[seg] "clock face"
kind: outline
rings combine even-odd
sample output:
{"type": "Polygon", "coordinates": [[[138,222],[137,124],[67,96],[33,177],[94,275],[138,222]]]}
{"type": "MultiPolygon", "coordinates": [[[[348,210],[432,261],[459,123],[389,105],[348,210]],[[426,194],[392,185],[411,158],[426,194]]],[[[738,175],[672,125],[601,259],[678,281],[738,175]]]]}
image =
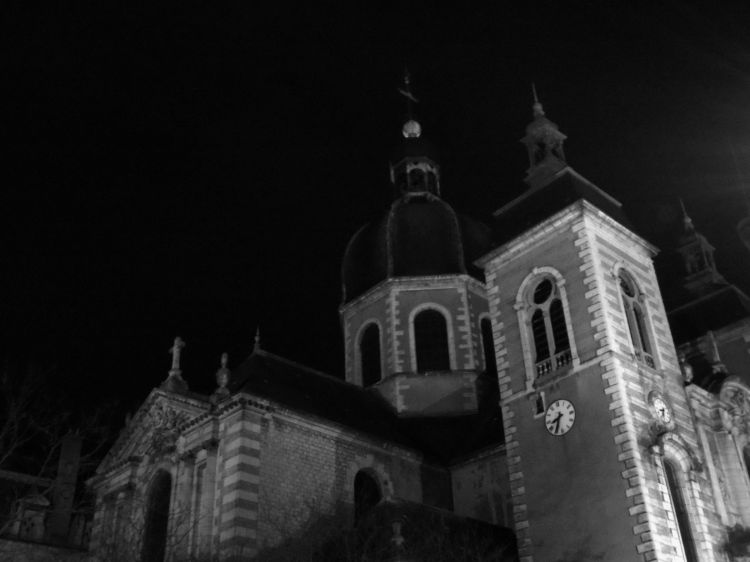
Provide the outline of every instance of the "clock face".
{"type": "Polygon", "coordinates": [[[570,401],[563,399],[559,399],[552,403],[548,408],[545,415],[545,424],[549,433],[556,436],[561,436],[571,430],[575,420],[575,409],[573,405],[570,401]]]}
{"type": "Polygon", "coordinates": [[[660,396],[658,396],[652,399],[652,406],[657,418],[664,423],[668,423],[672,420],[672,416],[671,411],[665,400],[660,396]]]}

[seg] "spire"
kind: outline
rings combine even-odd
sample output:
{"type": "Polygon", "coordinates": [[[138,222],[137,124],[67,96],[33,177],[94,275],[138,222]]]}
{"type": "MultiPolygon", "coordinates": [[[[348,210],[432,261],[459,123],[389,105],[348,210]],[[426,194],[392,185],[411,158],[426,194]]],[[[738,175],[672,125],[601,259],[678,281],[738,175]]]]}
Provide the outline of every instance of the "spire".
{"type": "Polygon", "coordinates": [[[422,127],[413,114],[413,105],[419,102],[412,92],[411,83],[411,76],[405,68],[402,87],[396,89],[406,100],[407,117],[401,131],[404,139],[395,156],[395,160],[390,169],[391,181],[394,186],[396,196],[401,196],[407,194],[426,194],[439,195],[439,167],[430,155],[429,146],[422,137],[422,127]]]}
{"type": "Polygon", "coordinates": [[[537,92],[535,84],[532,83],[532,94],[533,98],[532,113],[532,120],[526,128],[526,134],[521,141],[527,147],[530,165],[525,181],[532,187],[548,184],[557,173],[566,167],[566,162],[563,149],[563,144],[567,137],[559,131],[558,126],[547,118],[537,92]]]}
{"type": "Polygon", "coordinates": [[[686,210],[682,198],[679,199],[683,217],[683,227],[686,234],[695,232],[695,228],[693,223],[686,210]]]}
{"type": "Polygon", "coordinates": [[[189,387],[182,377],[182,373],[180,364],[182,349],[187,345],[179,336],[175,337],[173,345],[169,351],[172,356],[171,367],[169,371],[167,379],[162,383],[161,388],[172,392],[187,391],[189,387]]]}
{"type": "Polygon", "coordinates": [[[533,95],[534,103],[532,107],[533,113],[534,118],[545,116],[544,112],[543,107],[538,97],[535,85],[532,81],[532,91],[533,95]]]}
{"type": "Polygon", "coordinates": [[[419,138],[421,135],[421,126],[419,122],[414,119],[413,112],[413,104],[418,103],[417,99],[413,94],[411,90],[411,80],[409,72],[407,68],[405,68],[403,80],[404,84],[403,88],[398,88],[398,92],[405,97],[407,106],[407,119],[402,128],[402,133],[405,138],[419,138]]]}
{"type": "Polygon", "coordinates": [[[684,203],[680,198],[680,204],[683,217],[683,232],[679,239],[678,251],[682,257],[684,269],[683,286],[691,293],[695,295],[703,294],[719,285],[727,284],[725,280],[716,267],[713,256],[715,250],[705,237],[696,230],[693,222],[686,210],[684,203]]]}
{"type": "Polygon", "coordinates": [[[256,327],[256,331],[254,339],[254,344],[253,353],[257,352],[261,350],[261,345],[260,330],[259,325],[256,327]]]}

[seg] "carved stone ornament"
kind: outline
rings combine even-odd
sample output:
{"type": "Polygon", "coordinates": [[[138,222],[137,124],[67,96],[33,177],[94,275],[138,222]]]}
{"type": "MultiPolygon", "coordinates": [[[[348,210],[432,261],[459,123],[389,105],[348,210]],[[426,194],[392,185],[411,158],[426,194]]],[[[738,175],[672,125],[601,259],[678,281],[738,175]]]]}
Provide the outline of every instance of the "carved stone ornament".
{"type": "Polygon", "coordinates": [[[722,421],[725,428],[735,433],[741,433],[746,434],[750,433],[750,400],[749,398],[750,390],[737,381],[731,380],[727,380],[722,387],[719,395],[722,407],[721,412],[722,421]]]}
{"type": "Polygon", "coordinates": [[[147,423],[151,426],[151,435],[149,451],[153,454],[159,454],[174,451],[179,434],[178,427],[187,420],[186,414],[175,410],[167,405],[163,402],[158,402],[154,406],[148,413],[147,423]]]}

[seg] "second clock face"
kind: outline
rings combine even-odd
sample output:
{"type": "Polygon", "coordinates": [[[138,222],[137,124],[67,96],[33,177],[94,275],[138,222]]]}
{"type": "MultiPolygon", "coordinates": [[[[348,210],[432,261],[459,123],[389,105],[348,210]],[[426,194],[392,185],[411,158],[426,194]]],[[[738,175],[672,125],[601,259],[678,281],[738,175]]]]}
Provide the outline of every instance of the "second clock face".
{"type": "Polygon", "coordinates": [[[556,436],[561,436],[571,430],[575,420],[575,409],[573,405],[570,401],[563,399],[559,399],[552,403],[547,409],[545,416],[545,424],[549,433],[556,436]]]}
{"type": "Polygon", "coordinates": [[[661,396],[657,395],[652,401],[652,405],[654,409],[656,415],[659,420],[666,424],[670,423],[672,419],[671,411],[667,403],[661,396]]]}

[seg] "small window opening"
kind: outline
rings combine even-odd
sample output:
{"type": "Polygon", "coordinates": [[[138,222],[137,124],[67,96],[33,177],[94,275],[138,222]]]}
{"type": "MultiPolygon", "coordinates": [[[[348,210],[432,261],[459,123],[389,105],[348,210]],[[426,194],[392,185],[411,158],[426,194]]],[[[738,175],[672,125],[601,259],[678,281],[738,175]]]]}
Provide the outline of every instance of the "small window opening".
{"type": "Polygon", "coordinates": [[[409,179],[410,187],[412,191],[425,191],[426,189],[425,174],[423,170],[419,169],[414,169],[409,172],[409,179]]]}
{"type": "Polygon", "coordinates": [[[497,370],[491,322],[487,317],[481,320],[481,332],[484,356],[485,373],[495,377],[497,376],[497,370]]]}
{"type": "Polygon", "coordinates": [[[362,385],[366,387],[374,384],[380,381],[381,377],[380,331],[377,324],[371,323],[364,331],[361,337],[360,344],[360,361],[361,367],[362,385]]]}
{"type": "Polygon", "coordinates": [[[544,415],[546,407],[545,400],[544,392],[540,392],[537,396],[535,402],[534,411],[534,415],[537,416],[544,415]]]}
{"type": "Polygon", "coordinates": [[[437,178],[435,173],[430,170],[427,174],[427,187],[429,192],[436,194],[438,190],[437,189],[437,178]]]}

